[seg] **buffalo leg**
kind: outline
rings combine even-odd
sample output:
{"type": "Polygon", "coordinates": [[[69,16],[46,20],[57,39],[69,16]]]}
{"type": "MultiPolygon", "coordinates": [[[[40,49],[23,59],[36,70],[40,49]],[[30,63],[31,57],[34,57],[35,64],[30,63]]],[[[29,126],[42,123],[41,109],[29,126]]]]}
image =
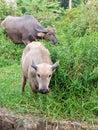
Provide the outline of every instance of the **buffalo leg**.
{"type": "Polygon", "coordinates": [[[28,80],[30,86],[32,91],[34,92],[32,93],[37,93],[37,90],[33,81],[32,80],[28,80]]]}
{"type": "Polygon", "coordinates": [[[25,34],[23,34],[22,38],[22,42],[26,45],[30,43],[29,36],[25,34]]]}
{"type": "Polygon", "coordinates": [[[24,75],[22,78],[22,92],[24,92],[26,83],[26,77],[24,75]]]}

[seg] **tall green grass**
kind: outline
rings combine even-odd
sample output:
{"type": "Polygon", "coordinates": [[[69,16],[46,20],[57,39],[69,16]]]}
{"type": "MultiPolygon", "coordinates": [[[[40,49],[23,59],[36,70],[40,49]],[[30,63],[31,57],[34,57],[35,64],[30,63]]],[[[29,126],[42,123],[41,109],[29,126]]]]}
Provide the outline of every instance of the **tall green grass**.
{"type": "MultiPolygon", "coordinates": [[[[61,62],[58,68],[52,78],[50,85],[51,90],[52,90],[49,94],[45,95],[38,94],[34,95],[31,90],[27,82],[26,90],[22,95],[21,90],[21,63],[20,65],[21,60],[21,56],[25,45],[17,45],[12,42],[4,33],[2,29],[0,29],[0,106],[9,108],[9,109],[18,114],[23,114],[33,116],[42,116],[46,118],[55,119],[68,119],[81,121],[85,121],[96,122],[98,119],[98,33],[96,30],[90,33],[89,34],[85,32],[83,36],[77,35],[73,35],[74,28],[72,25],[79,16],[80,12],[73,9],[73,11],[67,11],[63,17],[58,19],[54,22],[57,30],[57,35],[60,44],[54,46],[51,42],[47,42],[43,40],[39,40],[49,49],[53,63],[58,60],[61,62]],[[71,17],[70,17],[72,14],[77,16],[71,17]],[[77,11],[77,15],[76,14],[77,11]]],[[[81,28],[76,27],[77,33],[81,28]]]]}
{"type": "Polygon", "coordinates": [[[12,110],[16,113],[19,114],[23,114],[38,115],[46,117],[53,119],[66,119],[64,118],[75,120],[81,120],[92,121],[97,119],[98,113],[98,101],[97,103],[98,97],[98,49],[97,40],[98,42],[97,34],[94,34],[91,38],[89,35],[79,39],[75,42],[71,44],[66,41],[69,39],[67,39],[59,45],[55,46],[50,43],[45,43],[47,42],[43,41],[45,45],[50,51],[53,62],[54,62],[59,59],[60,63],[60,64],[53,77],[52,78],[51,82],[50,87],[52,91],[50,94],[44,95],[38,94],[36,95],[32,94],[31,90],[28,84],[26,86],[26,90],[24,94],[21,93],[21,66],[20,64],[21,56],[24,46],[18,45],[20,46],[13,44],[7,37],[7,41],[4,34],[3,36],[2,34],[1,46],[0,53],[1,51],[0,64],[1,68],[0,69],[1,74],[0,75],[0,105],[4,107],[6,107],[12,110]]]}

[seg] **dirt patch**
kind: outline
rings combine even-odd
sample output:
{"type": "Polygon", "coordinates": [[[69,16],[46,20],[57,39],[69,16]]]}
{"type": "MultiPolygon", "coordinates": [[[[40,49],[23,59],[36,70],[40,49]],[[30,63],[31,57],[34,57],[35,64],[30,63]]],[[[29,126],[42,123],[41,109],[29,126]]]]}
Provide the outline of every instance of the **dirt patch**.
{"type": "Polygon", "coordinates": [[[40,119],[33,117],[25,117],[14,115],[13,114],[8,112],[7,109],[0,108],[0,130],[98,130],[98,125],[94,125],[92,126],[88,124],[76,122],[66,121],[54,122],[42,119],[43,118],[38,118],[40,119]]]}

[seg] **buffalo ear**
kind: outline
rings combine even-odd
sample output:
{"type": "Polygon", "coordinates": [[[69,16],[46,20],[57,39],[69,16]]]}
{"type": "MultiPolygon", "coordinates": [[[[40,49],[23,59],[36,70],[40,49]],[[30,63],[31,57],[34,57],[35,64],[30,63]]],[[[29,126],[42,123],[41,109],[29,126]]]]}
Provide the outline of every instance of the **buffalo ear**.
{"type": "Polygon", "coordinates": [[[42,38],[46,35],[44,34],[46,33],[40,32],[36,34],[38,35],[37,36],[42,38]]]}
{"type": "Polygon", "coordinates": [[[48,32],[52,32],[56,33],[56,29],[53,25],[53,27],[47,28],[48,32]]]}
{"type": "Polygon", "coordinates": [[[31,67],[33,67],[36,71],[37,69],[37,67],[33,61],[31,67]]]}
{"type": "Polygon", "coordinates": [[[52,71],[56,71],[55,70],[58,66],[59,65],[59,61],[58,61],[52,65],[52,71]]]}

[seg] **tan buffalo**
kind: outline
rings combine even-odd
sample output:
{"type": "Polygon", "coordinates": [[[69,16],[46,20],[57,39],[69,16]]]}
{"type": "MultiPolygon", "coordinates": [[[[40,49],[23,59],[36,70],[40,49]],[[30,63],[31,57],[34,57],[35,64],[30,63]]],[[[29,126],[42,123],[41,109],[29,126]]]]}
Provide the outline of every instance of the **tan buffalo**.
{"type": "Polygon", "coordinates": [[[38,92],[38,91],[43,94],[45,94],[49,92],[49,88],[48,88],[50,81],[51,78],[53,73],[57,67],[59,63],[59,62],[54,63],[56,64],[52,64],[51,58],[48,49],[46,49],[44,45],[39,42],[31,42],[33,43],[29,43],[26,47],[23,52],[22,59],[22,70],[23,74],[22,81],[22,91],[24,91],[26,83],[26,80],[28,80],[30,86],[33,92],[38,92]]]}
{"type": "Polygon", "coordinates": [[[36,41],[36,39],[41,39],[39,38],[45,39],[51,41],[55,44],[59,43],[58,42],[58,41],[55,35],[55,29],[53,28],[48,29],[44,27],[40,24],[36,18],[30,15],[25,15],[27,16],[18,17],[12,16],[8,16],[5,18],[6,19],[2,21],[1,26],[5,29],[6,33],[11,39],[14,43],[22,43],[27,44],[33,41],[36,41]]]}

